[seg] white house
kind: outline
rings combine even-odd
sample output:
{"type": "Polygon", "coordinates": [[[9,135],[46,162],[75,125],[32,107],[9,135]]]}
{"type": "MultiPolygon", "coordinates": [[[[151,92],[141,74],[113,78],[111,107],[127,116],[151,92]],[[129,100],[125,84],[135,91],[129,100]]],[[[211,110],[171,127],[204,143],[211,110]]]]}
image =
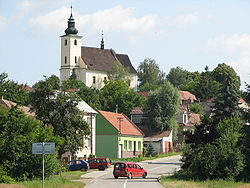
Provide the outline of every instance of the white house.
{"type": "MultiPolygon", "coordinates": [[[[83,148],[77,151],[75,156],[77,160],[78,159],[82,159],[86,160],[90,155],[96,155],[96,133],[95,135],[96,129],[96,116],[97,112],[92,108],[84,101],[80,101],[77,106],[77,107],[81,112],[83,118],[89,125],[91,129],[91,135],[87,137],[83,138],[84,146],[83,148]]],[[[72,159],[72,156],[70,152],[67,152],[62,155],[63,160],[66,162],[72,159]]]]}
{"type": "Polygon", "coordinates": [[[154,152],[159,153],[165,153],[169,152],[173,150],[172,132],[172,130],[166,130],[161,133],[153,135],[149,137],[145,137],[144,140],[144,147],[146,147],[150,144],[152,144],[154,151],[154,152]]]}
{"type": "Polygon", "coordinates": [[[94,87],[100,90],[104,85],[104,80],[108,79],[107,73],[111,71],[115,63],[121,63],[124,67],[128,69],[129,73],[130,81],[130,87],[137,91],[137,79],[138,81],[137,73],[130,61],[128,55],[124,54],[118,54],[112,49],[104,49],[104,45],[103,36],[102,39],[100,48],[95,48],[91,47],[81,46],[81,40],[82,36],[77,35],[78,31],[75,27],[75,22],[71,12],[70,18],[68,20],[68,27],[65,31],[65,35],[61,36],[61,56],[60,79],[61,82],[68,79],[72,75],[73,71],[76,73],[77,79],[82,81],[86,86],[90,87],[94,87]]]}

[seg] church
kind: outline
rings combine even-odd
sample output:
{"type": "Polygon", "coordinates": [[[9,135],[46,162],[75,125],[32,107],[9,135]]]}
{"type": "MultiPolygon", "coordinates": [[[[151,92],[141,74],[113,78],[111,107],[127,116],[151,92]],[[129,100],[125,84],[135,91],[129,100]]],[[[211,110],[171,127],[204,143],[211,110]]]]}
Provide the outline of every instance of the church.
{"type": "Polygon", "coordinates": [[[61,56],[60,79],[61,82],[67,80],[71,76],[73,72],[76,74],[77,79],[82,81],[86,86],[95,88],[100,89],[104,86],[104,80],[108,79],[107,73],[111,71],[115,63],[121,63],[129,72],[130,88],[137,90],[137,84],[138,78],[137,73],[134,67],[133,67],[127,54],[120,54],[116,53],[113,49],[105,49],[104,44],[103,35],[102,38],[100,48],[81,46],[81,40],[82,36],[78,35],[78,31],[75,27],[75,21],[72,14],[72,6],[71,8],[71,14],[68,20],[68,26],[65,31],[65,35],[61,36],[61,56]]]}

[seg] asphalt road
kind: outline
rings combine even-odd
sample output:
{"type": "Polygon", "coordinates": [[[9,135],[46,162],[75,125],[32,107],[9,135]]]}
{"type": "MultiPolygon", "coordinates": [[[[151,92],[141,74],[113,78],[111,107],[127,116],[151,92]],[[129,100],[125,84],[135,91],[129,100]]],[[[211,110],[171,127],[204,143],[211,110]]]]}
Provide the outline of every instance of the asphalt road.
{"type": "Polygon", "coordinates": [[[115,179],[112,174],[113,168],[110,168],[104,171],[94,171],[89,173],[82,176],[84,178],[83,180],[86,185],[86,188],[162,188],[161,184],[159,183],[158,182],[158,178],[162,175],[168,175],[173,173],[178,170],[179,170],[181,164],[180,160],[181,156],[171,156],[173,157],[162,158],[148,161],[144,161],[139,163],[142,167],[148,171],[148,175],[146,179],[140,178],[136,178],[130,179],[119,177],[119,179],[115,179]]]}

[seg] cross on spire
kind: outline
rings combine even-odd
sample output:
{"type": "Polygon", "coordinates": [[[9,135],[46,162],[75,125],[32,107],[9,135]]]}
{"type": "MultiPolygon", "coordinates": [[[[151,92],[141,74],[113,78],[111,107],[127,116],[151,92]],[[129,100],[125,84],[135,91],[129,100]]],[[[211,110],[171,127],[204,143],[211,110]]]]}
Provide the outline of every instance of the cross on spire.
{"type": "Polygon", "coordinates": [[[104,41],[103,36],[103,32],[102,30],[102,34],[101,47],[102,51],[104,48],[104,41]]]}

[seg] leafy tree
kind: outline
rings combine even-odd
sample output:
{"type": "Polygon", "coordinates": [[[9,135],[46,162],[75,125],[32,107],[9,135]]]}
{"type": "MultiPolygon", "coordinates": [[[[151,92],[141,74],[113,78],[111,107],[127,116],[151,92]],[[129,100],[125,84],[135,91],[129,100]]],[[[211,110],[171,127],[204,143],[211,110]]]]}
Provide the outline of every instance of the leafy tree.
{"type": "Polygon", "coordinates": [[[155,152],[151,142],[150,142],[146,148],[145,151],[145,155],[146,157],[150,157],[154,155],[154,151],[155,152]]]}
{"type": "Polygon", "coordinates": [[[221,86],[220,82],[216,81],[213,76],[211,71],[208,70],[208,67],[206,67],[204,72],[201,73],[199,78],[194,84],[191,92],[196,95],[196,97],[200,98],[201,100],[205,100],[205,101],[209,99],[216,98],[218,95],[220,90],[220,86],[221,86]]]}
{"type": "Polygon", "coordinates": [[[130,89],[128,85],[125,81],[119,80],[111,80],[107,82],[107,84],[101,89],[101,93],[103,97],[103,109],[109,111],[111,111],[115,112],[116,111],[116,107],[118,104],[118,112],[126,114],[127,116],[129,115],[131,110],[136,106],[143,106],[143,98],[137,94],[134,90],[130,89]]]}
{"type": "Polygon", "coordinates": [[[108,79],[111,80],[123,80],[129,83],[130,82],[129,77],[129,70],[123,66],[120,62],[115,62],[113,66],[111,71],[108,72],[108,79]]]}
{"type": "Polygon", "coordinates": [[[213,142],[206,144],[198,144],[195,148],[191,149],[193,145],[184,151],[183,163],[184,162],[183,168],[190,171],[195,179],[205,180],[208,179],[220,179],[235,180],[239,175],[242,171],[245,165],[244,162],[244,156],[242,153],[241,148],[239,144],[239,140],[242,135],[240,131],[242,128],[243,122],[238,118],[229,118],[223,120],[217,124],[216,129],[218,136],[213,142]]]}
{"type": "Polygon", "coordinates": [[[93,108],[98,109],[102,109],[102,104],[103,98],[101,93],[98,89],[94,88],[90,88],[86,86],[82,87],[81,86],[80,90],[77,91],[78,96],[83,100],[89,105],[93,108]]]}
{"type": "Polygon", "coordinates": [[[19,85],[18,83],[8,79],[8,75],[6,73],[2,73],[1,75],[0,73],[0,97],[2,97],[5,99],[12,101],[21,105],[28,105],[29,101],[29,94],[27,90],[24,89],[25,85],[19,85]]]}
{"type": "Polygon", "coordinates": [[[203,115],[204,114],[204,110],[202,106],[198,104],[192,104],[190,105],[189,106],[189,110],[194,113],[203,115]]]}
{"type": "Polygon", "coordinates": [[[62,90],[64,91],[68,91],[70,89],[78,89],[85,88],[86,86],[81,80],[77,80],[77,79],[72,78],[67,80],[66,80],[62,82],[62,90]]]}
{"type": "Polygon", "coordinates": [[[76,106],[77,106],[79,99],[77,95],[73,93],[69,93],[59,92],[55,93],[51,84],[51,83],[46,80],[41,82],[41,84],[31,95],[32,108],[36,111],[37,118],[45,125],[51,125],[54,129],[54,134],[59,136],[63,140],[64,144],[59,150],[59,156],[60,156],[67,151],[71,152],[74,155],[76,151],[83,147],[82,137],[90,134],[90,130],[88,125],[82,117],[80,112],[76,106]]]}
{"type": "Polygon", "coordinates": [[[179,100],[179,91],[168,82],[164,82],[166,83],[156,90],[150,93],[145,111],[146,111],[147,117],[147,124],[150,129],[150,127],[157,130],[164,131],[162,130],[174,129],[174,133],[176,134],[177,127],[177,123],[176,118],[178,114],[180,101],[179,100]]]}
{"type": "MultiPolygon", "coordinates": [[[[37,178],[41,178],[42,164],[41,166],[42,156],[40,155],[36,155],[32,154],[32,143],[41,142],[52,142],[56,143],[56,149],[62,144],[61,140],[57,137],[53,135],[53,131],[52,127],[43,127],[39,121],[29,116],[25,116],[23,112],[19,111],[17,107],[15,107],[9,110],[4,106],[0,105],[0,154],[0,164],[5,172],[5,174],[17,180],[23,180],[37,178]]],[[[46,162],[45,171],[46,178],[52,175],[59,169],[59,163],[56,157],[58,155],[49,155],[45,157],[46,162]]]]}
{"type": "Polygon", "coordinates": [[[193,73],[186,71],[188,70],[183,70],[183,68],[179,67],[175,67],[177,68],[172,68],[166,77],[167,79],[171,84],[179,89],[180,89],[184,90],[184,86],[186,91],[187,87],[186,85],[187,85],[191,82],[195,80],[198,76],[199,78],[199,73],[197,72],[193,73]]]}
{"type": "Polygon", "coordinates": [[[161,84],[165,77],[165,72],[164,74],[161,70],[160,72],[159,65],[153,59],[147,58],[148,59],[144,59],[144,61],[140,63],[140,64],[137,70],[138,74],[139,86],[140,90],[143,91],[148,90],[146,91],[153,90],[159,87],[160,83],[161,84]]]}
{"type": "MultiPolygon", "coordinates": [[[[51,88],[55,90],[59,90],[60,88],[60,79],[55,75],[51,75],[48,79],[45,75],[44,77],[46,78],[46,81],[51,88]]],[[[44,81],[45,80],[42,80],[38,82],[33,85],[33,88],[39,88],[43,85],[44,81]]]]}

